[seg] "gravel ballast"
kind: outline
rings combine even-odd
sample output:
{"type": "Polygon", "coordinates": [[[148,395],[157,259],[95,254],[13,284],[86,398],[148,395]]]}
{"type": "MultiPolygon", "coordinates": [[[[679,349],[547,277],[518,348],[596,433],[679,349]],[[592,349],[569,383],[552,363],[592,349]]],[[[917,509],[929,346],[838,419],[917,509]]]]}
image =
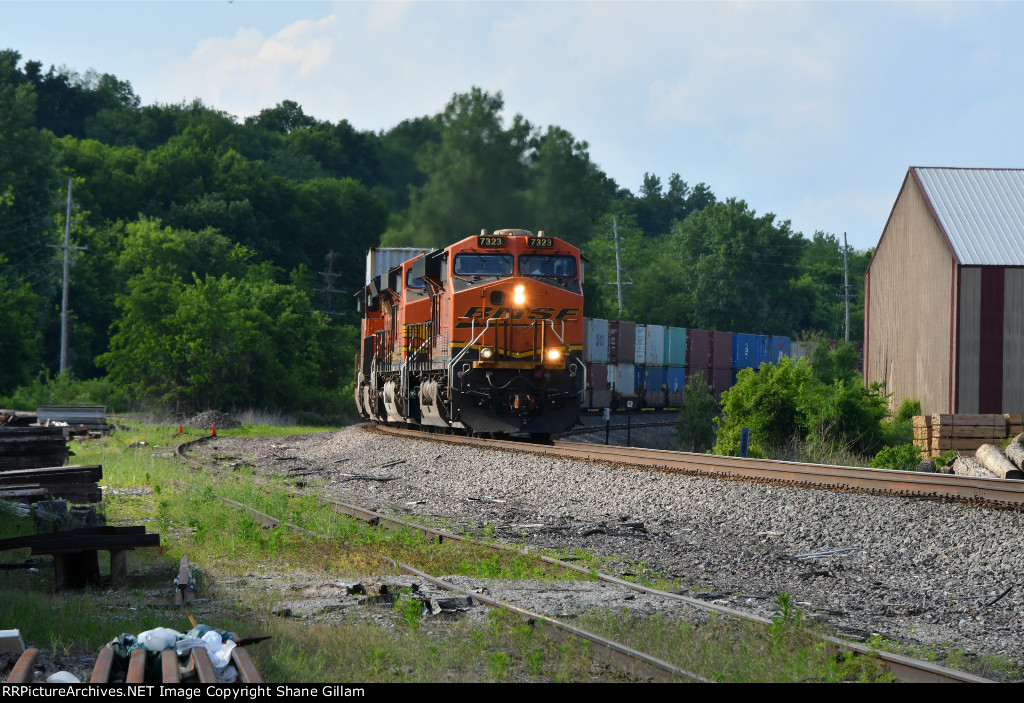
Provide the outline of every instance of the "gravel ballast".
{"type": "Polygon", "coordinates": [[[389,436],[364,425],[326,434],[284,438],[220,438],[195,447],[192,452],[252,461],[258,472],[286,474],[290,467],[303,466],[303,482],[319,486],[318,494],[412,520],[427,520],[473,533],[484,531],[502,540],[546,549],[580,549],[607,558],[602,570],[619,575],[644,575],[676,579],[692,595],[769,617],[776,594],[788,592],[809,617],[825,620],[840,633],[859,640],[876,634],[911,645],[1005,658],[1019,666],[1024,660],[1024,589],[1020,588],[1023,512],[982,508],[969,504],[831,490],[796,488],[745,481],[706,478],[389,436]]]}

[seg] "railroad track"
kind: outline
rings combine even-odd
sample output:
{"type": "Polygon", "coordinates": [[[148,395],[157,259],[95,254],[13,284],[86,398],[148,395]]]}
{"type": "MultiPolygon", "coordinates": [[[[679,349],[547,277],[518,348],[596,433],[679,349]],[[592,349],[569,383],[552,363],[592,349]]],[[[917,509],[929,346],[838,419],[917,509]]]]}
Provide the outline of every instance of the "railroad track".
{"type": "Polygon", "coordinates": [[[732,457],[631,447],[622,447],[556,440],[551,444],[532,444],[524,441],[491,439],[424,432],[402,428],[378,426],[378,431],[400,436],[532,453],[560,458],[578,459],[633,466],[664,471],[720,478],[754,480],[803,486],[810,486],[939,499],[955,499],[984,503],[992,507],[1024,509],[1024,481],[1018,480],[898,471],[855,467],[847,467],[750,458],[732,457]]]}
{"type": "MultiPolygon", "coordinates": [[[[654,589],[548,556],[511,546],[481,541],[428,526],[408,522],[361,507],[327,499],[322,500],[335,511],[374,525],[404,529],[437,539],[464,542],[497,551],[507,551],[530,556],[564,569],[590,574],[599,580],[625,588],[685,604],[696,609],[717,613],[722,616],[768,625],[770,620],[732,608],[716,605],[680,594],[654,589]]],[[[898,681],[926,683],[991,683],[985,678],[890,652],[880,651],[833,637],[825,637],[824,641],[840,652],[875,657],[898,681]]],[[[484,443],[488,446],[566,457],[613,461],[602,457],[615,455],[608,452],[599,452],[591,456],[560,453],[556,451],[569,446],[570,451],[582,452],[593,445],[557,441],[552,445],[536,445],[518,441],[498,440],[484,440],[453,435],[437,435],[395,428],[379,428],[392,434],[444,441],[484,443]]],[[[698,675],[681,671],[671,665],[644,654],[639,658],[634,655],[635,650],[615,642],[599,642],[604,639],[586,632],[585,637],[607,651],[630,671],[638,667],[654,674],[652,678],[668,676],[678,679],[704,680],[698,675]]],[[[212,471],[241,480],[236,474],[201,464],[187,455],[187,447],[212,438],[206,436],[178,445],[176,455],[195,469],[212,471]]],[[[277,519],[236,502],[227,501],[258,514],[266,525],[278,525],[277,519]]],[[[558,631],[573,636],[581,636],[572,627],[549,618],[543,618],[553,623],[558,631]]],[[[514,612],[535,616],[510,604],[499,603],[491,607],[508,607],[514,612]]],[[[406,565],[399,566],[405,573],[428,576],[406,565]]],[[[304,490],[283,488],[294,495],[310,495],[304,490]]],[[[686,455],[696,457],[723,459],[729,458],[703,455],[686,455]]],[[[444,582],[430,581],[439,587],[452,587],[444,582]]],[[[628,449],[600,446],[604,450],[628,449]]],[[[674,452],[657,452],[657,454],[679,454],[674,452]]],[[[643,452],[654,452],[658,450],[639,450],[643,452]]]]}

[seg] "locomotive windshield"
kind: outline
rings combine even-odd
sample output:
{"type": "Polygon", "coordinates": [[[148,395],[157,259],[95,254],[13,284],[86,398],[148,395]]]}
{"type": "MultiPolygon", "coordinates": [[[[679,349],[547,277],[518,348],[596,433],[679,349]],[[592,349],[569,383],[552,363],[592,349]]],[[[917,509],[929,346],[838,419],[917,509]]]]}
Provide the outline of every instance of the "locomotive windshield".
{"type": "Polygon", "coordinates": [[[577,265],[574,257],[563,255],[536,255],[524,254],[519,256],[519,267],[520,275],[526,276],[572,278],[577,275],[577,265]]]}
{"type": "Polygon", "coordinates": [[[513,270],[513,256],[509,254],[503,254],[489,253],[485,254],[471,253],[456,254],[454,261],[454,274],[464,276],[470,275],[501,276],[511,275],[513,270]]]}
{"type": "Polygon", "coordinates": [[[425,283],[421,277],[413,277],[411,268],[407,273],[406,280],[407,288],[413,288],[420,289],[425,288],[425,283]]]}

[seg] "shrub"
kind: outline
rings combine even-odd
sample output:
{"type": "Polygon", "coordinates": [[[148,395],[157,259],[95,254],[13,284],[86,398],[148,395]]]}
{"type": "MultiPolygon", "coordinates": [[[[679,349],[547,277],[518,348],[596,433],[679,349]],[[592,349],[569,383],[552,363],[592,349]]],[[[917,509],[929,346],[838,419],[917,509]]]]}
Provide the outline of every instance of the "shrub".
{"type": "Polygon", "coordinates": [[[921,460],[920,449],[911,443],[881,449],[871,463],[871,468],[911,471],[915,470],[921,460]]]}
{"type": "Polygon", "coordinates": [[[692,452],[706,452],[715,444],[715,426],[714,422],[718,408],[711,391],[700,376],[692,376],[687,382],[684,389],[683,404],[679,411],[677,423],[674,433],[678,439],[680,450],[692,452]]]}

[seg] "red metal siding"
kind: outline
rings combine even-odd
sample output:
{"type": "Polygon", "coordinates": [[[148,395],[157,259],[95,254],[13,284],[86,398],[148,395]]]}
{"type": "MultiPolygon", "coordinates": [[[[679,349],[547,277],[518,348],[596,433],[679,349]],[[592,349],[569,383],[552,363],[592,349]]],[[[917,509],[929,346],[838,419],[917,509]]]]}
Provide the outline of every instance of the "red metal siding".
{"type": "Polygon", "coordinates": [[[1002,413],[1004,294],[1005,270],[1000,267],[983,267],[981,272],[979,400],[979,413],[1002,413]]]}

